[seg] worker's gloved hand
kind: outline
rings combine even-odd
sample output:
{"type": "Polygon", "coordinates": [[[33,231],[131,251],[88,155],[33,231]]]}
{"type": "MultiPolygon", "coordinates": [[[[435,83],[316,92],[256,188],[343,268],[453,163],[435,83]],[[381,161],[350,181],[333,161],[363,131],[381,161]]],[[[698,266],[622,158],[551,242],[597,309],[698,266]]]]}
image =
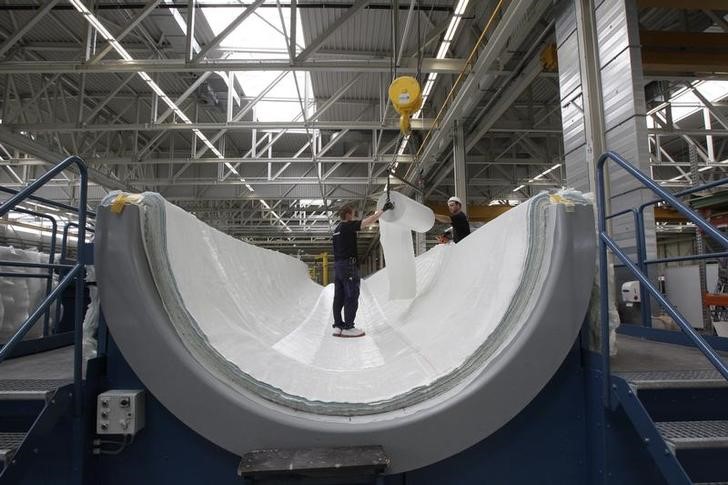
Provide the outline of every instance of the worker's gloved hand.
{"type": "Polygon", "coordinates": [[[383,205],[382,210],[384,212],[394,209],[394,204],[390,201],[388,201],[383,205]]]}

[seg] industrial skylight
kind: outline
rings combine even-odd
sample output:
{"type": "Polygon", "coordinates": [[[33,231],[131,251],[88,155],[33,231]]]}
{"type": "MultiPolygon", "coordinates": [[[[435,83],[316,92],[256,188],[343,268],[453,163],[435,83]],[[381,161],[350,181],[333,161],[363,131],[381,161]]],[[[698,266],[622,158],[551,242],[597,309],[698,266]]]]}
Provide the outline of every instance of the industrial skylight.
{"type": "MultiPolygon", "coordinates": [[[[701,109],[702,104],[698,98],[692,90],[686,88],[682,93],[674,97],[672,102],[673,104],[672,110],[673,120],[677,122],[697,112],[701,109]]],[[[720,100],[728,96],[728,81],[704,81],[694,84],[694,87],[707,99],[712,103],[720,100]]]]}
{"type": "MultiPolygon", "coordinates": [[[[257,103],[253,109],[253,119],[263,122],[283,122],[301,118],[301,104],[297,98],[296,78],[302,99],[307,107],[306,118],[315,111],[314,103],[305,100],[314,100],[309,72],[290,72],[277,81],[282,71],[246,71],[234,73],[246,96],[255,97],[267,90],[262,100],[257,103]],[[269,101],[265,98],[276,98],[276,101],[269,101]],[[273,88],[268,87],[275,82],[273,88]]],[[[226,51],[226,58],[240,60],[289,60],[285,35],[291,35],[289,7],[281,6],[283,14],[281,17],[277,8],[259,8],[247,18],[220,43],[219,48],[226,51]]],[[[203,6],[202,11],[214,34],[218,35],[243,11],[241,7],[219,8],[207,8],[203,6]]],[[[304,48],[303,29],[297,15],[296,42],[298,49],[304,48]]],[[[275,0],[268,0],[264,3],[275,5],[275,0]]]]}
{"type": "MultiPolygon", "coordinates": [[[[122,59],[130,61],[134,60],[130,53],[122,46],[100,20],[79,0],[68,0],[76,9],[112,47],[122,59]]],[[[186,124],[192,124],[190,119],[163,90],[146,72],[140,71],[139,76],[170,109],[178,118],[186,124]]],[[[220,150],[198,129],[191,129],[196,137],[201,140],[216,157],[224,160],[224,156],[220,150]]],[[[255,192],[254,188],[244,179],[231,163],[225,161],[225,166],[233,173],[234,173],[250,192],[255,192]]],[[[262,199],[259,199],[263,206],[269,209],[269,213],[273,215],[279,223],[283,225],[287,231],[291,232],[290,226],[274,211],[270,210],[270,206],[262,199]]],[[[186,32],[186,25],[180,24],[180,25],[186,32]]],[[[175,19],[180,22],[179,14],[175,19]]]]}

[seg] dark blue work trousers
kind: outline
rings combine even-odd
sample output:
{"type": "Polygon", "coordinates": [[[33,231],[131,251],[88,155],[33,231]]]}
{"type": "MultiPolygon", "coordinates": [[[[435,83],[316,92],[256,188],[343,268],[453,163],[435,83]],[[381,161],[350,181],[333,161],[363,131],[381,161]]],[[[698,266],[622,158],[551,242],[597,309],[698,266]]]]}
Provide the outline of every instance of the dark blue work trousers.
{"type": "Polygon", "coordinates": [[[358,303],[360,291],[360,275],[357,262],[353,259],[337,260],[334,265],[335,277],[335,290],[333,304],[334,322],[333,326],[344,329],[353,328],[355,325],[355,319],[358,307],[358,303]],[[342,308],[344,311],[344,318],[342,322],[342,308]]]}

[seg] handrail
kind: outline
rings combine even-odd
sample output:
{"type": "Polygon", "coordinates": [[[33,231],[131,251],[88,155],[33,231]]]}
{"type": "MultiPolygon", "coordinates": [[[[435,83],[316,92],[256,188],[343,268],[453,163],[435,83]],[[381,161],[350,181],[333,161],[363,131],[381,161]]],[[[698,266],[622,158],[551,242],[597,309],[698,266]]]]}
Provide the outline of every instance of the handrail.
{"type": "MultiPolygon", "coordinates": [[[[61,243],[60,254],[60,258],[61,262],[66,261],[66,255],[68,248],[68,243],[69,229],[73,227],[77,228],[79,227],[78,223],[74,222],[69,222],[65,224],[63,229],[61,243]]],[[[95,233],[95,229],[90,227],[86,227],[86,231],[93,233],[95,233]]]]}
{"type": "MultiPolygon", "coordinates": [[[[607,256],[607,247],[613,252],[656,300],[726,380],[728,380],[728,367],[710,346],[693,328],[681,313],[675,308],[649,279],[646,272],[639,268],[608,234],[605,223],[609,218],[606,214],[606,202],[604,178],[604,166],[608,160],[615,162],[647,188],[651,190],[706,233],[715,239],[728,250],[728,238],[673,195],[666,191],[646,175],[615,152],[609,151],[600,156],[597,163],[597,187],[600,277],[600,309],[601,343],[603,374],[603,398],[605,406],[611,406],[609,347],[609,317],[608,306],[609,298],[607,256]]],[[[644,232],[643,225],[635,228],[637,232],[644,232]]],[[[636,215],[640,209],[633,209],[636,215]]],[[[638,252],[642,252],[638,242],[638,252]]],[[[640,256],[640,264],[645,262],[640,256]]]]}
{"type": "Polygon", "coordinates": [[[42,313],[49,309],[54,300],[58,297],[73,280],[83,268],[83,265],[77,264],[63,279],[43,302],[25,321],[13,335],[9,341],[0,350],[0,362],[4,361],[10,354],[14,348],[23,338],[33,326],[36,321],[42,313]]]}
{"type": "MultiPolygon", "coordinates": [[[[79,207],[72,209],[78,213],[78,230],[77,261],[73,268],[37,309],[26,320],[0,351],[0,363],[8,356],[35,322],[43,311],[49,308],[71,281],[75,280],[74,326],[74,416],[80,419],[82,411],[82,370],[83,362],[82,349],[83,327],[81,317],[83,310],[83,299],[85,287],[85,264],[88,259],[87,248],[85,241],[87,216],[88,172],[85,162],[77,156],[71,156],[60,162],[54,166],[28,186],[17,192],[8,199],[0,204],[0,217],[5,215],[23,200],[36,198],[33,194],[53,178],[72,165],[76,165],[80,176],[79,199],[79,207]]],[[[48,205],[58,206],[52,203],[48,205]]]]}
{"type": "MultiPolygon", "coordinates": [[[[681,197],[719,186],[728,184],[728,178],[722,179],[680,191],[672,193],[673,197],[681,197]]],[[[664,201],[664,199],[656,199],[644,203],[638,207],[638,210],[644,210],[644,208],[657,204],[664,201]]],[[[607,220],[613,218],[633,212],[635,209],[627,209],[607,216],[607,220]]]]}
{"type": "MultiPolygon", "coordinates": [[[[31,195],[26,198],[32,201],[41,203],[55,208],[62,209],[68,211],[77,213],[79,208],[66,204],[41,197],[32,195],[31,195]]],[[[14,195],[19,193],[21,191],[14,189],[0,186],[0,192],[9,194],[14,195]]],[[[96,217],[96,213],[88,208],[86,210],[87,215],[92,217],[96,217]]]]}

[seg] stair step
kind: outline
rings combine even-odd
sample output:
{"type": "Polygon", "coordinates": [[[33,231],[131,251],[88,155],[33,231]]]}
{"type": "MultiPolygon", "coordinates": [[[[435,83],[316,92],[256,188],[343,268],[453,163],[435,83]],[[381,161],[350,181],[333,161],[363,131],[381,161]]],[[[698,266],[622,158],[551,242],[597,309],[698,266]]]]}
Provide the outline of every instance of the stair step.
{"type": "Polygon", "coordinates": [[[678,370],[656,371],[624,372],[615,373],[624,379],[633,387],[637,389],[654,389],[685,388],[728,387],[728,383],[718,371],[714,369],[706,369],[702,370],[678,370]]]}
{"type": "Polygon", "coordinates": [[[0,380],[0,400],[45,399],[50,394],[60,387],[70,383],[71,381],[63,379],[8,379],[6,380],[0,380]]]}
{"type": "Polygon", "coordinates": [[[667,443],[673,450],[688,449],[711,448],[724,448],[728,447],[728,421],[724,420],[718,421],[681,421],[659,422],[655,423],[658,430],[667,443]]]}
{"type": "Polygon", "coordinates": [[[14,454],[17,449],[22,443],[26,435],[25,433],[0,433],[0,463],[7,464],[14,454]]]}

